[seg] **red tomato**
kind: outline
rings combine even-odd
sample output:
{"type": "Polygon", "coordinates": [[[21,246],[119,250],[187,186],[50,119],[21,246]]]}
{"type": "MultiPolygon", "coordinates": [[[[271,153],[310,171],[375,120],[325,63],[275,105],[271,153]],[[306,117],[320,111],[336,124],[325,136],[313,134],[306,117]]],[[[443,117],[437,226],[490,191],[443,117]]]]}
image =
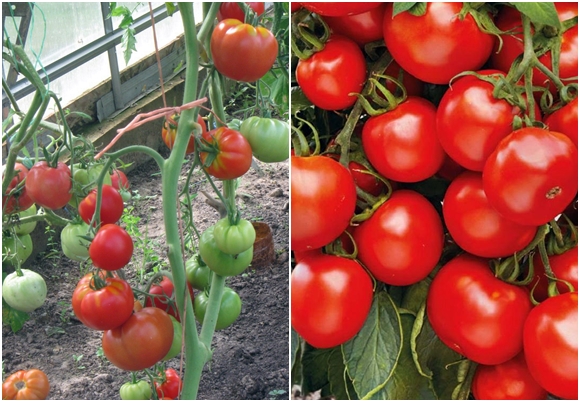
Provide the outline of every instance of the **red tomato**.
{"type": "MultiPolygon", "coordinates": [[[[414,96],[421,97],[423,90],[424,83],[404,70],[393,60],[385,70],[384,75],[386,75],[394,78],[401,82],[405,88],[407,96],[414,96]],[[402,80],[399,78],[402,74],[402,80]]],[[[387,81],[386,88],[393,93],[397,95],[399,88],[391,81],[387,81]]]]}
{"type": "MultiPolygon", "coordinates": [[[[549,256],[549,260],[550,266],[556,278],[567,281],[578,291],[578,248],[577,246],[559,255],[555,255],[549,256]]],[[[534,278],[528,286],[530,290],[534,289],[533,296],[536,301],[541,302],[548,298],[548,281],[540,254],[536,253],[533,259],[534,269],[535,273],[534,278]]],[[[559,292],[564,293],[569,292],[568,286],[564,283],[558,282],[557,287],[559,292]]]]}
{"type": "Polygon", "coordinates": [[[360,93],[366,80],[366,62],[362,52],[355,42],[343,36],[337,35],[332,35],[322,50],[315,53],[307,59],[298,61],[296,72],[296,79],[306,97],[317,107],[327,110],[338,110],[350,107],[356,103],[357,97],[351,93],[360,93]]]}
{"type": "Polygon", "coordinates": [[[183,388],[183,383],[181,379],[175,369],[170,368],[165,370],[165,380],[160,384],[155,381],[155,386],[157,394],[159,399],[163,399],[168,398],[173,399],[177,399],[180,393],[183,388]]]}
{"type": "Polygon", "coordinates": [[[305,8],[312,12],[316,13],[322,16],[343,16],[363,13],[372,9],[380,6],[381,3],[373,2],[301,2],[300,4],[305,8]]]}
{"type": "MultiPolygon", "coordinates": [[[[237,2],[222,2],[218,11],[217,16],[218,21],[231,18],[245,23],[245,14],[242,8],[238,4],[237,2]]],[[[245,2],[257,15],[263,14],[265,10],[265,2],[245,2]]]]}
{"type": "Polygon", "coordinates": [[[301,3],[295,2],[291,2],[290,5],[290,9],[291,13],[293,13],[297,11],[302,8],[302,7],[301,3]]]}
{"type": "Polygon", "coordinates": [[[466,170],[466,169],[453,160],[449,155],[445,154],[444,160],[442,165],[437,173],[438,176],[449,181],[451,181],[459,175],[466,170]]]}
{"type": "Polygon", "coordinates": [[[316,256],[321,255],[323,254],[322,249],[318,248],[319,249],[312,249],[299,251],[295,251],[293,250],[294,259],[296,263],[300,262],[301,261],[305,258],[311,256],[316,256]]]}
{"type": "Polygon", "coordinates": [[[14,168],[14,176],[10,182],[6,192],[7,195],[3,195],[2,200],[3,213],[8,214],[26,210],[32,206],[34,202],[30,197],[27,192],[25,185],[23,184],[20,189],[11,194],[10,194],[26,177],[28,173],[28,169],[21,163],[15,163],[14,168]]]}
{"type": "Polygon", "coordinates": [[[200,152],[200,158],[205,170],[214,177],[224,180],[238,178],[248,171],[252,162],[252,150],[250,145],[246,138],[239,132],[227,127],[221,127],[202,134],[202,138],[214,149],[215,153],[200,152]]]}
{"type": "Polygon", "coordinates": [[[521,225],[506,219],[497,213],[490,205],[484,192],[482,176],[479,172],[466,171],[453,180],[446,192],[443,203],[443,214],[445,222],[450,234],[454,240],[463,250],[478,256],[492,258],[507,257],[525,248],[535,236],[537,230],[537,226],[521,225]]]}
{"type": "MultiPolygon", "coordinates": [[[[100,212],[100,221],[101,225],[112,223],[116,223],[122,216],[124,208],[123,200],[119,191],[112,186],[107,185],[103,185],[102,188],[101,207],[100,212]]],[[[97,189],[95,188],[80,202],[78,208],[79,214],[85,223],[89,224],[93,218],[96,209],[97,199],[97,189]]]]}
{"type": "Polygon", "coordinates": [[[435,277],[429,289],[427,300],[427,315],[433,329],[442,342],[455,351],[480,364],[493,365],[504,363],[513,358],[522,351],[524,322],[532,307],[527,294],[522,288],[508,284],[496,278],[490,269],[486,260],[465,253],[456,257],[442,267],[435,277]]]}
{"type": "Polygon", "coordinates": [[[331,16],[324,17],[324,21],[328,24],[333,33],[345,36],[357,43],[359,46],[363,46],[367,43],[383,39],[382,29],[384,12],[387,5],[383,3],[367,11],[357,14],[331,17],[331,16]]]}
{"type": "Polygon", "coordinates": [[[124,370],[137,371],[150,367],[161,360],[171,348],[174,336],[174,327],[171,319],[165,312],[158,308],[146,307],[130,316],[126,322],[119,327],[104,331],[102,339],[102,347],[105,355],[113,365],[124,370]]]}
{"type": "Polygon", "coordinates": [[[578,400],[578,292],[572,292],[549,298],[541,303],[532,310],[526,320],[523,332],[525,357],[529,369],[532,375],[540,385],[550,393],[560,398],[578,400]]]}
{"type": "Polygon", "coordinates": [[[308,343],[317,348],[328,348],[340,345],[355,336],[363,326],[371,307],[373,294],[373,286],[370,277],[362,267],[356,261],[341,257],[329,255],[320,255],[302,259],[293,270],[291,276],[291,324],[298,334],[308,343]]]}
{"type": "Polygon", "coordinates": [[[71,190],[72,186],[71,173],[69,167],[65,164],[59,161],[56,168],[50,167],[46,161],[39,161],[31,168],[26,177],[26,190],[31,199],[37,204],[48,209],[55,210],[64,207],[70,200],[72,196],[71,190]]]}
{"type": "Polygon", "coordinates": [[[561,108],[549,115],[545,117],[544,122],[550,131],[554,131],[562,133],[568,136],[578,148],[578,98],[575,99],[561,108]]]}
{"type": "MultiPolygon", "coordinates": [[[[164,276],[159,285],[155,284],[151,285],[149,293],[158,296],[153,298],[147,297],[145,303],[146,307],[156,307],[162,309],[168,314],[180,321],[178,310],[175,305],[176,301],[174,294],[173,296],[174,285],[168,277],[164,276]]],[[[188,282],[188,286],[192,302],[194,299],[193,289],[188,282]]]]}
{"type": "Polygon", "coordinates": [[[364,173],[369,171],[365,166],[357,162],[351,161],[349,163],[349,170],[357,187],[358,187],[365,192],[370,194],[374,196],[380,195],[386,187],[384,183],[379,179],[371,174],[364,173]]]}
{"type": "Polygon", "coordinates": [[[418,193],[410,190],[398,190],[365,221],[354,231],[354,239],[358,248],[358,258],[376,279],[391,285],[404,286],[415,283],[425,278],[435,267],[441,255],[444,241],[444,235],[441,220],[437,212],[427,199],[418,193]]]}
{"type": "MultiPolygon", "coordinates": [[[[175,115],[171,117],[175,121],[175,125],[167,120],[164,120],[162,131],[162,139],[168,148],[171,150],[173,147],[177,133],[179,116],[175,115]]],[[[195,138],[191,136],[188,143],[186,150],[186,154],[190,154],[194,152],[195,146],[195,138]]],[[[201,115],[198,115],[197,123],[201,126],[202,130],[202,134],[207,132],[206,124],[201,115]]]]}
{"type": "MultiPolygon", "coordinates": [[[[495,99],[493,95],[494,85],[472,76],[464,76],[453,82],[442,98],[437,111],[437,132],[440,143],[447,154],[459,164],[469,170],[482,171],[486,160],[501,140],[513,131],[512,124],[514,117],[523,115],[520,108],[510,105],[505,99],[495,99]]],[[[484,75],[498,74],[505,77],[506,74],[498,70],[482,70],[477,73],[484,75]]],[[[537,107],[535,116],[538,120],[541,112],[537,107]]]]}
{"type": "Polygon", "coordinates": [[[120,269],[127,265],[131,258],[133,253],[133,242],[130,236],[124,229],[117,225],[113,224],[106,224],[99,229],[89,247],[89,255],[93,263],[97,267],[108,271],[112,271],[120,269]]]}
{"type": "Polygon", "coordinates": [[[335,239],[348,227],[350,220],[354,213],[356,204],[356,188],[349,170],[333,159],[323,156],[299,157],[291,156],[291,249],[298,251],[323,247],[335,239]]]}
{"type": "Polygon", "coordinates": [[[123,189],[128,190],[130,187],[130,183],[126,175],[123,171],[115,169],[111,175],[111,181],[112,185],[116,190],[120,190],[123,189]]]}
{"type": "Polygon", "coordinates": [[[129,319],[133,312],[134,302],[134,296],[131,287],[125,280],[118,278],[104,278],[105,286],[99,289],[95,289],[93,274],[89,273],[84,276],[78,283],[72,295],[72,304],[74,312],[78,319],[85,325],[90,328],[97,330],[104,330],[116,328],[129,319]]]}
{"type": "Polygon", "coordinates": [[[472,16],[468,13],[463,19],[459,15],[462,8],[462,3],[439,2],[428,2],[424,16],[414,16],[406,11],[392,17],[393,11],[393,3],[388,3],[384,18],[383,27],[384,40],[389,51],[393,57],[402,68],[419,79],[423,81],[435,84],[448,84],[451,78],[463,71],[479,69],[489,57],[493,47],[493,36],[482,32],[478,27],[472,16]]]}
{"type": "Polygon", "coordinates": [[[504,363],[497,365],[478,365],[476,369],[471,388],[475,399],[480,400],[543,400],[547,399],[547,392],[537,383],[528,370],[525,359],[524,354],[520,353],[514,358],[504,363]]]}
{"type": "Polygon", "coordinates": [[[266,74],[273,65],[278,55],[278,44],[273,34],[264,27],[254,27],[234,19],[225,19],[214,28],[210,42],[210,48],[215,67],[219,72],[227,77],[238,81],[251,82],[258,80],[266,74]]]}
{"type": "Polygon", "coordinates": [[[394,109],[381,115],[372,117],[367,120],[363,128],[362,139],[364,151],[369,161],[376,170],[386,178],[400,182],[417,182],[428,178],[436,173],[442,165],[445,154],[437,138],[435,127],[436,107],[424,98],[410,97],[394,109]]]}
{"type": "Polygon", "coordinates": [[[483,172],[484,189],[491,206],[506,218],[523,225],[543,225],[562,212],[575,197],[578,187],[578,151],[569,138],[562,134],[532,127],[515,130],[502,140],[486,162],[483,172]]]}
{"type": "MultiPolygon", "coordinates": [[[[502,35],[502,46],[500,52],[495,52],[499,47],[499,40],[497,40],[490,58],[491,67],[504,71],[508,71],[516,57],[522,54],[524,50],[521,15],[515,8],[504,6],[500,11],[495,22],[497,27],[503,31],[516,32],[516,34],[510,34],[502,35]]],[[[576,24],[561,35],[561,46],[559,64],[559,78],[566,78],[565,83],[578,83],[577,79],[573,80],[567,78],[577,77],[578,73],[578,28],[576,24]]],[[[578,3],[574,2],[568,3],[556,1],[555,5],[560,21],[564,21],[578,15],[578,3]]],[[[532,81],[534,86],[540,86],[545,87],[548,80],[547,76],[534,68],[532,81]]],[[[551,50],[539,57],[540,62],[552,71],[552,61],[551,50]]],[[[555,87],[550,81],[550,91],[555,94],[555,87]]]]}

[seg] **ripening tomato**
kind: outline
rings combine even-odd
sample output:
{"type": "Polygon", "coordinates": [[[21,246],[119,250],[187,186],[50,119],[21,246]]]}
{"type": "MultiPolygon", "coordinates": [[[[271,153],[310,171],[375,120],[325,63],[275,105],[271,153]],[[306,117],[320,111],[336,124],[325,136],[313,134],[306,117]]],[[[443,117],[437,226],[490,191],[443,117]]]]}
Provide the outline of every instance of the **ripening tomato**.
{"type": "MultiPolygon", "coordinates": [[[[171,316],[173,316],[180,323],[180,318],[177,306],[175,305],[176,299],[173,294],[174,288],[173,282],[167,277],[163,275],[162,281],[158,284],[152,284],[150,288],[149,293],[155,297],[147,297],[145,301],[145,307],[156,307],[161,309],[171,316]]],[[[194,295],[192,286],[188,282],[188,288],[192,302],[194,299],[194,295]]]]}
{"type": "MultiPolygon", "coordinates": [[[[238,4],[237,2],[222,2],[220,5],[217,16],[218,21],[221,21],[225,19],[232,18],[240,21],[245,23],[245,14],[242,8],[238,4]]],[[[265,10],[265,2],[245,2],[257,15],[263,14],[265,10]]]]}
{"type": "Polygon", "coordinates": [[[537,382],[550,393],[560,398],[578,400],[578,292],[571,292],[549,298],[533,308],[526,319],[523,331],[523,344],[526,361],[530,372],[537,382]]]}
{"type": "MultiPolygon", "coordinates": [[[[123,199],[120,193],[112,186],[103,184],[102,189],[101,203],[100,210],[100,220],[101,225],[112,223],[116,223],[122,216],[124,209],[123,199]]],[[[97,189],[93,189],[79,204],[78,210],[81,217],[85,223],[89,224],[95,215],[97,200],[97,189]]],[[[95,225],[97,221],[95,218],[95,225]]]]}
{"type": "Polygon", "coordinates": [[[478,365],[474,375],[471,388],[475,399],[480,400],[543,400],[547,399],[547,392],[537,382],[530,373],[527,367],[524,355],[525,354],[521,353],[512,359],[504,363],[496,365],[478,365]]]}
{"type": "Polygon", "coordinates": [[[535,236],[538,227],[527,225],[521,225],[504,218],[491,207],[484,192],[482,176],[479,172],[466,171],[453,180],[446,192],[443,202],[443,214],[446,226],[452,238],[463,250],[478,256],[492,258],[507,257],[525,248],[535,236]]]}
{"type": "Polygon", "coordinates": [[[296,68],[296,79],[304,94],[312,104],[322,109],[329,110],[339,110],[353,106],[358,98],[352,93],[361,93],[367,76],[365,59],[361,50],[355,42],[343,36],[337,35],[332,35],[322,50],[315,53],[307,59],[299,61],[296,68]]]}
{"type": "Polygon", "coordinates": [[[14,176],[9,184],[5,195],[3,195],[2,202],[3,213],[8,214],[15,212],[23,211],[29,209],[34,203],[34,202],[27,193],[26,186],[23,184],[20,185],[25,179],[28,173],[28,169],[21,163],[15,163],[14,168],[14,176]]]}
{"type": "Polygon", "coordinates": [[[157,395],[159,399],[166,399],[164,398],[176,399],[179,395],[183,387],[183,382],[174,368],[169,368],[165,370],[165,380],[159,384],[156,382],[154,383],[156,390],[157,395]]]}
{"type": "Polygon", "coordinates": [[[89,247],[89,255],[93,263],[97,267],[108,271],[112,271],[120,269],[127,265],[131,258],[133,253],[133,242],[131,237],[124,229],[117,225],[113,224],[106,224],[99,229],[89,247]]]}
{"type": "Polygon", "coordinates": [[[488,265],[487,260],[467,254],[461,254],[445,264],[435,276],[429,290],[426,305],[427,315],[433,329],[442,342],[455,351],[480,364],[492,365],[504,363],[513,358],[522,351],[524,323],[532,307],[527,292],[517,286],[506,283],[496,278],[488,265]]]}
{"type": "Polygon", "coordinates": [[[243,23],[235,19],[224,19],[214,28],[210,42],[210,48],[215,67],[219,72],[227,77],[238,81],[253,82],[264,76],[272,67],[278,55],[278,44],[276,38],[268,29],[243,23]]]}
{"type": "Polygon", "coordinates": [[[373,295],[373,284],[368,274],[358,262],[342,257],[319,254],[321,255],[305,257],[297,264],[291,275],[291,324],[294,329],[309,344],[317,348],[328,348],[337,346],[347,341],[356,335],[363,326],[371,307],[373,295]]]}
{"type": "Polygon", "coordinates": [[[48,377],[42,370],[36,369],[32,369],[28,370],[20,370],[8,376],[2,385],[2,400],[45,400],[48,396],[50,389],[50,385],[48,377]]]}
{"type": "Polygon", "coordinates": [[[570,139],[563,134],[533,127],[526,127],[513,132],[503,139],[486,161],[483,172],[483,183],[485,193],[491,206],[507,219],[523,225],[543,225],[562,212],[575,197],[578,187],[578,151],[570,139]]]}
{"type": "Polygon", "coordinates": [[[112,174],[110,176],[111,180],[111,184],[115,189],[120,190],[125,189],[123,190],[128,190],[130,187],[130,183],[126,175],[123,171],[115,169],[114,169],[112,174]]]}
{"type": "Polygon", "coordinates": [[[358,258],[376,279],[388,284],[399,286],[405,286],[418,282],[426,277],[436,265],[441,255],[444,241],[444,235],[441,220],[436,210],[427,199],[418,193],[410,190],[398,190],[365,221],[354,231],[354,239],[358,249],[358,258]]]}
{"type": "Polygon", "coordinates": [[[336,16],[327,16],[323,18],[334,34],[337,34],[345,36],[356,42],[359,46],[363,46],[367,43],[383,39],[383,34],[382,30],[384,11],[385,13],[386,3],[382,3],[365,12],[350,15],[336,16]]]}
{"type": "Polygon", "coordinates": [[[64,207],[70,200],[72,196],[72,184],[70,168],[62,162],[58,162],[56,167],[50,167],[46,161],[39,161],[31,168],[26,177],[26,190],[31,199],[37,204],[48,209],[55,210],[64,207]]]}
{"type": "Polygon", "coordinates": [[[326,245],[338,237],[348,226],[356,206],[356,187],[349,170],[333,159],[323,156],[299,157],[291,156],[291,249],[299,251],[318,248],[326,245]]]}
{"type": "Polygon", "coordinates": [[[435,84],[448,84],[451,78],[464,71],[479,69],[487,60],[491,54],[493,43],[493,36],[482,32],[472,16],[468,13],[463,19],[460,15],[463,3],[441,2],[427,2],[425,15],[415,16],[407,11],[400,13],[393,17],[393,3],[388,3],[384,16],[383,29],[384,38],[387,48],[393,57],[402,68],[422,81],[435,84]]]}
{"type": "Polygon", "coordinates": [[[568,136],[578,148],[578,98],[575,99],[544,118],[544,122],[550,131],[554,131],[562,133],[568,136]]]}
{"type": "MultiPolygon", "coordinates": [[[[162,133],[162,139],[166,145],[170,150],[174,148],[173,147],[177,133],[179,117],[178,115],[172,115],[173,123],[165,119],[163,124],[162,133]]],[[[194,152],[195,146],[195,139],[191,135],[186,149],[186,154],[190,154],[194,152]]],[[[201,115],[198,115],[197,123],[201,126],[202,134],[206,132],[207,130],[206,124],[201,115]]]]}
{"type": "Polygon", "coordinates": [[[342,16],[358,14],[368,11],[374,8],[379,7],[381,3],[373,2],[301,2],[300,4],[305,8],[312,12],[316,13],[322,16],[342,16]]]}
{"type": "MultiPolygon", "coordinates": [[[[578,247],[576,246],[558,255],[553,255],[548,257],[550,266],[556,278],[562,280],[566,281],[572,285],[577,292],[578,290],[578,247]]],[[[531,290],[533,289],[533,296],[536,301],[541,302],[548,298],[548,279],[539,253],[536,253],[533,258],[534,272],[535,272],[533,280],[527,287],[531,290]]],[[[559,293],[565,293],[570,291],[566,283],[558,282],[557,287],[559,293]]]]}
{"type": "Polygon", "coordinates": [[[240,132],[226,127],[220,127],[202,134],[202,138],[206,141],[207,145],[213,148],[213,153],[207,152],[200,152],[200,159],[206,171],[213,176],[219,179],[225,180],[238,178],[246,173],[250,168],[252,161],[252,150],[249,142],[240,132]]]}
{"type": "Polygon", "coordinates": [[[369,161],[376,170],[386,178],[400,182],[417,182],[428,178],[436,173],[442,165],[445,155],[437,137],[435,126],[436,118],[436,107],[424,98],[410,97],[394,109],[383,114],[369,118],[363,126],[362,140],[364,151],[369,161]]]}

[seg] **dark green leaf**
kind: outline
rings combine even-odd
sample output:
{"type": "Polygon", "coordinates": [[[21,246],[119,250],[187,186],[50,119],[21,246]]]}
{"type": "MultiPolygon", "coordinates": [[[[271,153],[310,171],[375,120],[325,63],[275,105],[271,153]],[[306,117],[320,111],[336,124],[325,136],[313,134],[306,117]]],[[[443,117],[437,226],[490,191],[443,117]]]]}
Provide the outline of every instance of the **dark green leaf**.
{"type": "Polygon", "coordinates": [[[292,329],[291,332],[291,367],[293,367],[295,363],[296,357],[299,347],[299,337],[297,333],[292,329]]]}
{"type": "Polygon", "coordinates": [[[348,376],[345,367],[342,353],[340,348],[334,348],[331,353],[328,360],[328,378],[330,385],[330,392],[333,397],[338,400],[359,399],[353,386],[352,382],[348,376]]]}
{"type": "Polygon", "coordinates": [[[426,300],[429,287],[431,281],[430,277],[425,279],[406,288],[405,293],[401,307],[405,309],[409,310],[416,314],[417,314],[424,304],[426,300]]]}
{"type": "Polygon", "coordinates": [[[455,388],[459,383],[457,376],[459,366],[455,363],[462,359],[462,356],[452,350],[442,343],[433,330],[425,314],[425,303],[418,312],[413,328],[411,340],[411,350],[416,367],[422,375],[431,380],[435,392],[439,399],[451,399],[452,393],[455,388]]]}
{"type": "Polygon", "coordinates": [[[14,309],[2,300],[2,323],[10,326],[12,331],[15,332],[19,331],[30,317],[28,313],[19,311],[14,309]]]}
{"type": "Polygon", "coordinates": [[[532,23],[537,24],[549,25],[556,27],[560,27],[561,25],[555,6],[553,2],[513,2],[512,5],[519,11],[530,19],[532,23]]]}
{"type": "Polygon", "coordinates": [[[304,395],[317,391],[329,386],[328,373],[328,360],[333,349],[316,349],[305,343],[304,344],[304,351],[302,357],[302,376],[303,380],[301,390],[304,395]]]}
{"type": "Polygon", "coordinates": [[[350,377],[358,395],[362,398],[370,398],[385,386],[397,364],[402,346],[402,330],[398,311],[387,292],[378,292],[375,296],[370,312],[364,325],[360,332],[351,340],[342,345],[345,363],[350,377]]]}
{"type": "Polygon", "coordinates": [[[126,15],[125,14],[119,26],[122,29],[128,29],[134,21],[132,15],[130,14],[126,15]]]}
{"type": "Polygon", "coordinates": [[[414,7],[417,3],[418,2],[394,2],[393,5],[393,10],[392,17],[394,17],[399,14],[403,12],[407,11],[414,7]]]}
{"type": "Polygon", "coordinates": [[[398,14],[406,11],[415,16],[421,16],[426,13],[426,9],[427,3],[425,2],[394,2],[393,9],[393,18],[398,14]]]}
{"type": "Polygon", "coordinates": [[[291,90],[291,112],[293,115],[298,112],[305,109],[309,108],[313,105],[311,103],[304,94],[300,87],[293,87],[291,90]]]}

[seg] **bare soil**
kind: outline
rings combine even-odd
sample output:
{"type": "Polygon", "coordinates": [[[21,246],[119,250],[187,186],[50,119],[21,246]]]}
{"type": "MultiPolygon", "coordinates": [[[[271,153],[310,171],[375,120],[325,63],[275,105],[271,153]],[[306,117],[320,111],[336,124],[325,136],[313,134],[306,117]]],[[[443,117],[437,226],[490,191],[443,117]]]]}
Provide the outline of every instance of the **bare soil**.
{"type": "MultiPolygon", "coordinates": [[[[250,266],[244,274],[227,279],[227,285],[239,293],[243,303],[241,315],[233,325],[216,333],[213,343],[213,359],[205,368],[198,395],[199,399],[289,399],[289,286],[289,200],[288,162],[273,164],[259,164],[259,169],[252,168],[242,179],[237,191],[238,204],[244,218],[268,223],[273,233],[275,257],[271,263],[261,267],[250,266]]],[[[130,373],[116,368],[100,353],[102,333],[88,328],[78,321],[72,312],[71,295],[82,274],[79,264],[70,260],[58,251],[50,254],[50,250],[38,256],[29,265],[46,279],[48,290],[48,298],[42,307],[31,313],[31,318],[17,334],[5,325],[2,329],[2,353],[4,377],[20,369],[40,368],[48,375],[51,386],[49,399],[83,400],[92,399],[102,400],[119,399],[119,387],[131,378],[130,373]]],[[[129,205],[135,206],[133,213],[141,218],[137,228],[151,240],[157,254],[166,262],[164,229],[161,204],[161,179],[153,161],[134,169],[128,176],[135,194],[129,205]]],[[[212,194],[211,188],[199,172],[192,192],[197,192],[193,207],[195,224],[201,231],[219,219],[219,213],[205,202],[206,197],[197,191],[204,190],[212,194]]],[[[136,250],[134,257],[124,271],[132,285],[137,285],[137,271],[143,262],[142,250],[136,250]]],[[[166,365],[179,371],[180,354],[166,365]]],[[[189,160],[184,166],[183,176],[191,164],[189,160]]]]}

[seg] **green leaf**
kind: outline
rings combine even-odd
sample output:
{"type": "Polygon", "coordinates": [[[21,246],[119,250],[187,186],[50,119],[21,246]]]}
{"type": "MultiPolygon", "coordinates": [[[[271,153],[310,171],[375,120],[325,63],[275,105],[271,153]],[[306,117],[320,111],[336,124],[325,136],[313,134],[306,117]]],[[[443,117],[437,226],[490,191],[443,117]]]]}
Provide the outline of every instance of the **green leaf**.
{"type": "Polygon", "coordinates": [[[403,12],[407,11],[414,7],[417,3],[418,2],[394,2],[393,5],[393,10],[392,17],[394,17],[399,14],[403,12]]]}
{"type": "Polygon", "coordinates": [[[345,365],[344,364],[343,355],[340,348],[333,348],[328,359],[328,378],[330,386],[330,393],[335,399],[340,400],[358,399],[358,397],[351,381],[347,374],[345,365]]]}
{"type": "Polygon", "coordinates": [[[302,357],[302,379],[303,377],[301,391],[303,395],[329,387],[328,372],[328,360],[334,348],[326,349],[317,349],[304,342],[305,347],[302,357]]]}
{"type": "Polygon", "coordinates": [[[555,6],[553,2],[513,2],[512,5],[519,11],[530,19],[532,23],[554,26],[559,28],[561,25],[555,6]]]}
{"type": "Polygon", "coordinates": [[[429,286],[432,280],[429,277],[406,288],[401,307],[417,314],[424,305],[427,297],[429,286]]]}
{"type": "Polygon", "coordinates": [[[171,16],[177,11],[177,6],[172,2],[165,2],[166,7],[168,15],[171,16]]]}
{"type": "Polygon", "coordinates": [[[14,309],[7,304],[3,299],[2,302],[2,323],[10,326],[13,332],[17,332],[23,327],[25,323],[30,317],[28,313],[19,311],[14,309]]]}
{"type": "Polygon", "coordinates": [[[122,41],[122,45],[125,63],[128,65],[133,51],[136,51],[135,42],[136,44],[135,31],[133,28],[128,28],[123,35],[122,41]]]}
{"type": "Polygon", "coordinates": [[[402,331],[399,314],[395,305],[387,292],[380,292],[375,295],[372,306],[364,326],[354,338],[342,345],[342,349],[347,370],[357,393],[362,399],[370,398],[380,390],[388,381],[397,365],[402,346],[402,331]]]}
{"type": "Polygon", "coordinates": [[[393,18],[397,15],[403,12],[407,11],[411,14],[415,16],[421,16],[425,14],[426,10],[427,2],[394,2],[393,7],[393,11],[392,16],[393,18]]]}
{"type": "Polygon", "coordinates": [[[414,361],[419,372],[426,378],[430,379],[434,390],[439,399],[452,399],[452,393],[459,383],[458,378],[458,364],[453,364],[463,359],[463,357],[446,346],[441,341],[434,332],[425,314],[425,304],[423,304],[419,310],[416,317],[411,336],[411,350],[414,361]]]}
{"type": "Polygon", "coordinates": [[[299,349],[299,338],[298,334],[293,330],[295,329],[291,329],[291,367],[293,367],[295,363],[297,353],[299,349]]]}
{"type": "MultiPolygon", "coordinates": [[[[131,15],[131,11],[125,6],[115,6],[111,5],[111,11],[110,15],[113,17],[117,17],[122,16],[131,15]]],[[[116,3],[111,3],[114,4],[116,3]]]]}
{"type": "Polygon", "coordinates": [[[124,16],[122,20],[119,25],[120,28],[123,29],[128,29],[133,22],[134,22],[133,18],[131,14],[124,15],[124,16]]]}
{"type": "Polygon", "coordinates": [[[312,107],[312,104],[304,94],[300,87],[292,87],[291,92],[291,111],[292,115],[302,110],[312,107]]]}

